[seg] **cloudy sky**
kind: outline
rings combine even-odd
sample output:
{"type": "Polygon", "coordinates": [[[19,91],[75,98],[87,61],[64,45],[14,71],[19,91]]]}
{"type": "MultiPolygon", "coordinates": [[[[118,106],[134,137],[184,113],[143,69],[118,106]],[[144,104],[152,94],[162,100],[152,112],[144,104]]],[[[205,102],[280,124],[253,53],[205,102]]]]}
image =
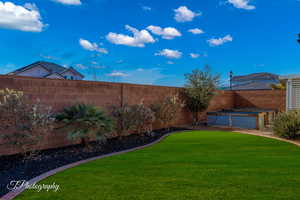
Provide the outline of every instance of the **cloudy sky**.
{"type": "Polygon", "coordinates": [[[235,75],[239,75],[256,72],[270,72],[279,74],[300,73],[300,45],[296,44],[297,35],[300,31],[300,0],[147,0],[12,0],[0,2],[0,75],[39,60],[53,62],[66,66],[73,66],[91,80],[114,81],[160,85],[181,86],[184,82],[184,74],[196,68],[203,68],[204,64],[209,64],[215,72],[221,73],[223,80],[227,80],[228,71],[233,70],[235,75]]]}

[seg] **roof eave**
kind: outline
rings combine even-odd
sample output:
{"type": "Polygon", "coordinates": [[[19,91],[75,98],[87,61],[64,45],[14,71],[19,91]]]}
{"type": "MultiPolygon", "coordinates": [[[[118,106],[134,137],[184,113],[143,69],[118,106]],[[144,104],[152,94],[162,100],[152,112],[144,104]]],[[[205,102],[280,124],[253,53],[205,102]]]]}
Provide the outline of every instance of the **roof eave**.
{"type": "Polygon", "coordinates": [[[289,75],[279,76],[279,79],[282,80],[296,79],[300,79],[300,74],[293,74],[289,75]]]}

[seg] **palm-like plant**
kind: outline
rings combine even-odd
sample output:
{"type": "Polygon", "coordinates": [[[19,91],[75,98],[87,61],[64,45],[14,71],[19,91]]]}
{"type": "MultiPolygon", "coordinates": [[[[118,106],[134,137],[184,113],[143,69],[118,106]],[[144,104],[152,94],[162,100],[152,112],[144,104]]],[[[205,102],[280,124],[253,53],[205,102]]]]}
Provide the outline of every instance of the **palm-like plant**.
{"type": "Polygon", "coordinates": [[[62,128],[66,129],[69,133],[69,139],[75,140],[80,139],[83,146],[88,147],[88,143],[91,137],[96,137],[97,140],[105,140],[109,133],[113,132],[113,121],[101,110],[96,107],[91,105],[82,104],[79,104],[66,108],[60,113],[56,117],[57,122],[62,122],[63,126],[62,128]]]}
{"type": "Polygon", "coordinates": [[[275,90],[285,90],[286,88],[286,81],[285,80],[281,80],[278,84],[271,84],[272,89],[275,90]]]}

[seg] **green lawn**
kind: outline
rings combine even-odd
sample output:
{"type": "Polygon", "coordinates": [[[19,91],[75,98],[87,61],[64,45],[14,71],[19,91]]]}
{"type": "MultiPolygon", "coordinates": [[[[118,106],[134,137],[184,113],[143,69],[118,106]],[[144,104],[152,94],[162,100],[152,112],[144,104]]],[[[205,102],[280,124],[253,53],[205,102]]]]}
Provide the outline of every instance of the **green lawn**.
{"type": "Polygon", "coordinates": [[[267,199],[274,200],[278,199],[295,200],[300,200],[300,148],[292,144],[261,137],[221,131],[192,131],[172,135],[162,142],[146,149],[95,161],[67,170],[40,182],[50,184],[54,182],[60,185],[61,189],[57,192],[43,192],[27,191],[21,194],[17,199],[23,199],[28,200],[32,199],[55,200],[64,199],[77,200],[88,200],[92,199],[99,200],[158,200],[162,199],[169,200],[188,200],[192,199],[199,200],[248,200],[267,199]]]}

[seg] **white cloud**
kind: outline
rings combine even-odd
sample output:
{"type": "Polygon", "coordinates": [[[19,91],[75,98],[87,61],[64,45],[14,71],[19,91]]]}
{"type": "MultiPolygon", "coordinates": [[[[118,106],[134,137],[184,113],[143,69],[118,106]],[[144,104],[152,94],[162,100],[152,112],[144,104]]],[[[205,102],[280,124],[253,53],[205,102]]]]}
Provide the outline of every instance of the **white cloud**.
{"type": "Polygon", "coordinates": [[[107,74],[107,76],[114,77],[125,77],[130,76],[128,74],[118,71],[114,71],[111,73],[107,74]]]}
{"type": "Polygon", "coordinates": [[[58,60],[58,58],[48,55],[40,54],[39,56],[42,58],[50,60],[58,60]]]}
{"type": "Polygon", "coordinates": [[[147,6],[142,6],[142,9],[145,11],[151,11],[153,9],[151,7],[147,6]]]}
{"type": "Polygon", "coordinates": [[[91,64],[95,65],[99,64],[95,61],[91,61],[91,64]]]}
{"type": "Polygon", "coordinates": [[[187,22],[191,21],[196,17],[201,15],[201,13],[196,13],[190,10],[185,6],[182,6],[174,10],[175,12],[175,14],[174,19],[178,22],[187,22]]]}
{"type": "Polygon", "coordinates": [[[124,71],[124,73],[128,75],[124,77],[121,77],[121,81],[124,82],[140,84],[151,84],[149,85],[155,84],[162,79],[166,78],[168,76],[163,74],[162,73],[160,68],[149,68],[151,69],[143,68],[137,68],[139,69],[135,69],[124,71]]]}
{"type": "Polygon", "coordinates": [[[198,28],[193,28],[195,29],[189,29],[188,32],[190,32],[194,34],[202,34],[205,32],[203,30],[198,28]]]}
{"type": "Polygon", "coordinates": [[[76,64],[75,66],[80,69],[84,70],[88,68],[88,67],[82,64],[76,64]]]}
{"type": "Polygon", "coordinates": [[[194,53],[190,53],[190,57],[196,59],[194,58],[199,58],[200,56],[200,54],[194,53]]]}
{"type": "Polygon", "coordinates": [[[115,62],[119,64],[124,63],[124,60],[118,60],[115,62]]]}
{"type": "Polygon", "coordinates": [[[166,49],[164,49],[155,54],[157,56],[164,56],[168,58],[173,58],[171,59],[175,58],[176,59],[181,58],[182,54],[180,51],[176,50],[166,49]]]}
{"type": "Polygon", "coordinates": [[[79,43],[83,49],[84,48],[86,50],[91,51],[95,51],[101,53],[107,54],[109,52],[104,48],[100,48],[96,43],[92,43],[89,41],[81,38],[80,40],[79,38],[79,43]]]}
{"type": "Polygon", "coordinates": [[[249,5],[250,0],[228,0],[228,3],[232,4],[235,7],[240,9],[251,10],[255,9],[256,7],[252,5],[249,5]]]}
{"type": "Polygon", "coordinates": [[[209,40],[208,39],[208,43],[211,45],[209,46],[218,46],[223,44],[227,42],[232,42],[233,40],[232,36],[230,35],[226,35],[225,37],[221,38],[213,38],[209,40]]]}
{"type": "Polygon", "coordinates": [[[28,3],[23,6],[15,5],[15,4],[11,2],[7,2],[3,3],[4,2],[0,1],[0,27],[2,28],[18,30],[29,32],[41,32],[45,26],[41,20],[41,17],[39,12],[35,4],[28,4],[28,3]]]}
{"type": "Polygon", "coordinates": [[[105,69],[106,67],[107,66],[99,65],[96,65],[92,66],[92,68],[97,69],[105,69]]]}
{"type": "Polygon", "coordinates": [[[181,35],[181,33],[176,29],[172,27],[160,28],[162,27],[156,26],[151,25],[146,28],[151,31],[154,34],[162,36],[163,39],[167,39],[170,40],[175,38],[176,37],[180,37],[181,35]]]}
{"type": "Polygon", "coordinates": [[[125,28],[134,34],[132,35],[134,36],[129,36],[127,35],[114,33],[110,32],[106,37],[107,40],[114,44],[119,45],[123,45],[135,47],[144,47],[146,43],[154,43],[155,41],[151,35],[147,30],[142,30],[140,31],[128,25],[126,25],[125,28]]]}
{"type": "Polygon", "coordinates": [[[81,5],[81,3],[82,5],[81,0],[52,0],[54,1],[62,4],[69,5],[81,5]]]}
{"type": "Polygon", "coordinates": [[[171,65],[176,64],[174,62],[170,61],[168,61],[167,64],[171,65]]]}

